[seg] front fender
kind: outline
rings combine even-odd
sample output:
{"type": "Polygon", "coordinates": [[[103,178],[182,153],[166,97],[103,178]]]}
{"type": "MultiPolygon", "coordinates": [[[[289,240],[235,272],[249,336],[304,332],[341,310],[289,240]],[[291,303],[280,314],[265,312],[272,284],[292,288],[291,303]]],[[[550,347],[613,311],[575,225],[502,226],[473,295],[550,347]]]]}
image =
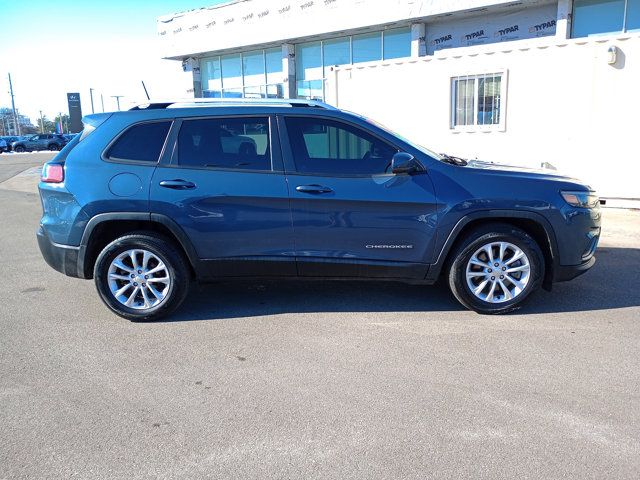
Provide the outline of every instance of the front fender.
{"type": "Polygon", "coordinates": [[[448,233],[439,232],[436,248],[437,256],[435,262],[431,264],[425,281],[434,282],[438,279],[447,259],[449,253],[454,244],[459,238],[460,233],[472,222],[476,222],[481,220],[492,221],[526,220],[535,222],[543,229],[550,248],[552,266],[554,270],[558,262],[558,246],[556,236],[551,223],[542,215],[538,213],[524,210],[510,209],[490,209],[475,211],[464,216],[457,221],[454,226],[448,233]]]}

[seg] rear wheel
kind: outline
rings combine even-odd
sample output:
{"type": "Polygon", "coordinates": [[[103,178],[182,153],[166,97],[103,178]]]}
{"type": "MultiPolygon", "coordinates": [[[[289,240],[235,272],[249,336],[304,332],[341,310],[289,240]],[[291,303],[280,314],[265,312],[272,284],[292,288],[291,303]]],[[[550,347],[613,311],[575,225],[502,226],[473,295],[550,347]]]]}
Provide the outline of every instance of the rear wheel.
{"type": "Polygon", "coordinates": [[[94,268],[94,279],[99,294],[104,303],[115,313],[127,319],[138,321],[149,321],[158,319],[171,313],[180,306],[188,292],[190,277],[186,259],[169,239],[144,232],[128,235],[118,238],[105,247],[99,255],[94,268]]]}
{"type": "Polygon", "coordinates": [[[20,145],[19,145],[15,147],[14,150],[17,153],[21,153],[26,151],[25,147],[20,145]]]}
{"type": "Polygon", "coordinates": [[[464,239],[453,254],[449,270],[449,285],[455,297],[466,307],[479,313],[490,314],[506,313],[518,309],[529,295],[540,287],[544,274],[544,258],[540,248],[533,238],[521,229],[505,224],[493,224],[473,231],[464,239]]]}
{"type": "Polygon", "coordinates": [[[51,151],[59,151],[60,149],[59,145],[55,144],[52,144],[48,146],[48,149],[51,151]]]}

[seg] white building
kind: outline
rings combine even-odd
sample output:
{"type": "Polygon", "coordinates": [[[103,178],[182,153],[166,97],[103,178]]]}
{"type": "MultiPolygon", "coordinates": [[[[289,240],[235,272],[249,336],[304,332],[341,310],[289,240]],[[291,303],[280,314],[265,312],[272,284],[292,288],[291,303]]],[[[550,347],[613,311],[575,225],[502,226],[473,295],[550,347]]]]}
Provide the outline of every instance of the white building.
{"type": "Polygon", "coordinates": [[[158,32],[165,58],[183,61],[183,68],[192,71],[194,96],[315,98],[367,116],[432,149],[464,157],[536,167],[548,165],[588,181],[605,197],[640,199],[640,154],[637,149],[640,112],[640,0],[282,0],[242,0],[158,18],[158,32]]]}

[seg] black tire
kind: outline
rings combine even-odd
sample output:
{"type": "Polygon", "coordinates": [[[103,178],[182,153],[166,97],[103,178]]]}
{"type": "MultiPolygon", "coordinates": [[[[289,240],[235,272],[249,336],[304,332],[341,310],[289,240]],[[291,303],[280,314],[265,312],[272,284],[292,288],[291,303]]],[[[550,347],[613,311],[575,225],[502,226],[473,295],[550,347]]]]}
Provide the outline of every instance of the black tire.
{"type": "Polygon", "coordinates": [[[59,151],[60,149],[59,145],[54,143],[49,145],[48,148],[51,151],[59,151]]]}
{"type": "Polygon", "coordinates": [[[468,233],[457,246],[450,257],[448,273],[448,281],[451,291],[459,302],[466,307],[478,313],[485,314],[503,314],[519,309],[528,296],[539,288],[544,277],[545,269],[544,257],[539,245],[530,235],[518,228],[507,224],[496,223],[483,226],[468,233]],[[530,275],[526,286],[512,299],[497,303],[488,302],[477,297],[472,291],[467,282],[467,266],[474,253],[483,246],[493,242],[508,242],[521,249],[526,255],[529,261],[530,275]]]}
{"type": "Polygon", "coordinates": [[[17,153],[22,153],[26,151],[26,148],[23,146],[19,145],[15,147],[14,150],[17,153]]]}
{"type": "Polygon", "coordinates": [[[121,317],[134,321],[151,321],[159,319],[173,313],[182,303],[188,294],[191,276],[187,260],[179,248],[170,239],[152,232],[135,232],[118,238],[106,246],[98,256],[94,268],[94,279],[98,293],[108,308],[121,317]],[[149,308],[140,310],[128,307],[118,301],[111,291],[108,281],[109,268],[112,262],[120,253],[131,249],[144,249],[154,254],[164,262],[171,280],[169,291],[159,304],[149,308]]]}

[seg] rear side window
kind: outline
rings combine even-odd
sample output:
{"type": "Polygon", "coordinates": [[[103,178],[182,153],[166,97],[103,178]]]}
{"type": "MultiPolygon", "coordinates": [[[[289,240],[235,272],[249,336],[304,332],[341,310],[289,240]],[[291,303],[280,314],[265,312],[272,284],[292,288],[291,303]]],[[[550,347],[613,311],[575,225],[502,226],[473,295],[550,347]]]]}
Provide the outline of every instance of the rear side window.
{"type": "Polygon", "coordinates": [[[242,169],[261,171],[271,171],[271,158],[269,144],[269,122],[267,117],[237,117],[235,118],[215,118],[184,120],[178,136],[177,159],[179,166],[199,168],[242,169]]]}
{"type": "Polygon", "coordinates": [[[109,150],[107,157],[112,160],[125,160],[134,161],[157,162],[159,157],[171,124],[170,120],[161,122],[154,122],[135,125],[130,128],[118,138],[109,150]]]}

